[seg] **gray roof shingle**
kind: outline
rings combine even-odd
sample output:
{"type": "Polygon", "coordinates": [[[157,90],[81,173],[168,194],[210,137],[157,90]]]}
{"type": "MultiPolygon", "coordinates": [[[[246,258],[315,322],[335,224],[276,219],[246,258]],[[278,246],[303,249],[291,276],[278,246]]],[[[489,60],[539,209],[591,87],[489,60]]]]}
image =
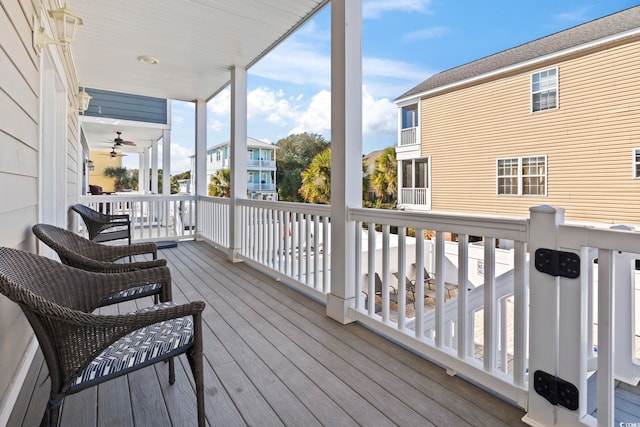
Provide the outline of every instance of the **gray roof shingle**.
{"type": "Polygon", "coordinates": [[[474,61],[433,75],[426,80],[397,98],[401,99],[495,71],[527,61],[601,39],[628,31],[640,27],[640,6],[636,6],[571,28],[474,61]]]}

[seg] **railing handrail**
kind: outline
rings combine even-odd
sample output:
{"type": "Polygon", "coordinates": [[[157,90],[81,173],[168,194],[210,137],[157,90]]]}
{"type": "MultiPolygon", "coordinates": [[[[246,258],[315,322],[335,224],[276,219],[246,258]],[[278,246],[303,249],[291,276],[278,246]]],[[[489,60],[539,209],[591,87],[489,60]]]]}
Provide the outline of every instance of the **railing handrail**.
{"type": "Polygon", "coordinates": [[[471,215],[455,213],[413,212],[366,208],[349,208],[350,220],[368,222],[421,229],[450,232],[469,235],[481,235],[492,236],[497,238],[518,241],[527,241],[529,222],[528,218],[506,217],[475,214],[471,215]]]}
{"type": "Polygon", "coordinates": [[[240,199],[236,202],[240,206],[258,207],[280,211],[285,211],[310,215],[330,216],[331,212],[331,205],[323,205],[304,203],[273,201],[260,200],[240,199]]]}
{"type": "Polygon", "coordinates": [[[156,195],[126,194],[111,194],[109,195],[85,195],[79,196],[79,202],[83,203],[86,202],[92,203],[97,202],[117,202],[140,201],[148,202],[167,201],[196,200],[196,196],[189,194],[156,195]]]}
{"type": "Polygon", "coordinates": [[[230,204],[230,199],[225,197],[204,196],[200,195],[196,197],[198,201],[202,201],[213,202],[221,204],[228,205],[230,204]]]}

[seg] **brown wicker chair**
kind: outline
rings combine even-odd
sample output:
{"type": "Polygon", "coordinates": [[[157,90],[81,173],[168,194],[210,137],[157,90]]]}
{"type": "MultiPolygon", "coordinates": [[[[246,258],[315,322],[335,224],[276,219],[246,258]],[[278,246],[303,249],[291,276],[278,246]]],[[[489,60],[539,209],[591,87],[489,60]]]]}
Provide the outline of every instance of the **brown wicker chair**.
{"type": "Polygon", "coordinates": [[[131,244],[131,223],[128,215],[124,214],[115,214],[113,215],[101,213],[81,204],[75,204],[70,208],[81,216],[87,228],[90,240],[97,242],[102,242],[123,239],[128,239],[128,243],[131,244]]]}
{"type": "MultiPolygon", "coordinates": [[[[93,242],[67,230],[49,224],[35,224],[32,229],[37,238],[50,247],[57,253],[63,263],[67,265],[89,271],[105,273],[116,273],[156,267],[165,266],[166,260],[157,258],[157,247],[155,243],[145,243],[117,246],[106,245],[93,242]],[[152,254],[154,260],[129,263],[118,263],[112,262],[125,257],[140,254],[152,254]]],[[[115,304],[120,302],[152,295],[156,298],[155,302],[164,302],[172,300],[170,280],[167,284],[152,283],[146,284],[135,289],[130,289],[113,295],[105,301],[103,305],[115,304]]]]}
{"type": "MultiPolygon", "coordinates": [[[[19,305],[30,323],[38,340],[48,367],[51,384],[50,396],[41,425],[57,426],[60,408],[66,396],[149,365],[186,353],[195,380],[199,426],[205,425],[202,355],[202,337],[201,314],[206,304],[200,301],[177,306],[167,303],[122,315],[98,315],[90,313],[108,296],[148,280],[163,281],[171,279],[167,266],[123,273],[106,274],[83,271],[28,252],[7,248],[0,248],[0,292],[19,305]],[[136,362],[132,365],[118,363],[124,356],[136,362]]],[[[169,381],[172,385],[176,377],[170,371],[169,381]]]]}

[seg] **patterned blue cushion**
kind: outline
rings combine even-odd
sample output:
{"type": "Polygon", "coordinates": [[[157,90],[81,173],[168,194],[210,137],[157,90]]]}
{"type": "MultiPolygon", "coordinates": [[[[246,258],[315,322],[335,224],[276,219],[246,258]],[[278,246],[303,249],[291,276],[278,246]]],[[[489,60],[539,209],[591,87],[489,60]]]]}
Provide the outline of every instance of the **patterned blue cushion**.
{"type": "Polygon", "coordinates": [[[140,286],[124,290],[111,296],[104,301],[101,305],[107,305],[114,304],[119,302],[151,295],[154,295],[158,293],[162,285],[158,283],[153,283],[140,286]]]}
{"type": "MultiPolygon", "coordinates": [[[[77,390],[86,388],[109,379],[132,371],[183,352],[186,347],[190,347],[193,343],[194,333],[192,316],[188,316],[161,322],[138,330],[123,337],[107,348],[88,365],[72,382],[70,390],[77,390]]],[[[174,305],[171,301],[136,311],[136,313],[144,312],[174,305]]]]}

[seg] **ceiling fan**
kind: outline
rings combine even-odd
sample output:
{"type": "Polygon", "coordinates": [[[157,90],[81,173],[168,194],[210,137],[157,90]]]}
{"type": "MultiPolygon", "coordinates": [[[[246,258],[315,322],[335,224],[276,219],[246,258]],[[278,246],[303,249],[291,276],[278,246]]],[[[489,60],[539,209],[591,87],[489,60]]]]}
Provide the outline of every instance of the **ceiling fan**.
{"type": "Polygon", "coordinates": [[[135,143],[136,142],[123,140],[121,137],[122,132],[120,131],[116,131],[117,136],[113,141],[115,145],[113,145],[119,147],[125,145],[131,146],[135,146],[137,144],[135,143]]]}
{"type": "Polygon", "coordinates": [[[111,157],[109,158],[114,158],[128,156],[125,154],[119,153],[115,151],[116,147],[116,145],[115,144],[113,148],[112,146],[112,151],[107,153],[101,153],[101,155],[107,155],[111,157]]]}

